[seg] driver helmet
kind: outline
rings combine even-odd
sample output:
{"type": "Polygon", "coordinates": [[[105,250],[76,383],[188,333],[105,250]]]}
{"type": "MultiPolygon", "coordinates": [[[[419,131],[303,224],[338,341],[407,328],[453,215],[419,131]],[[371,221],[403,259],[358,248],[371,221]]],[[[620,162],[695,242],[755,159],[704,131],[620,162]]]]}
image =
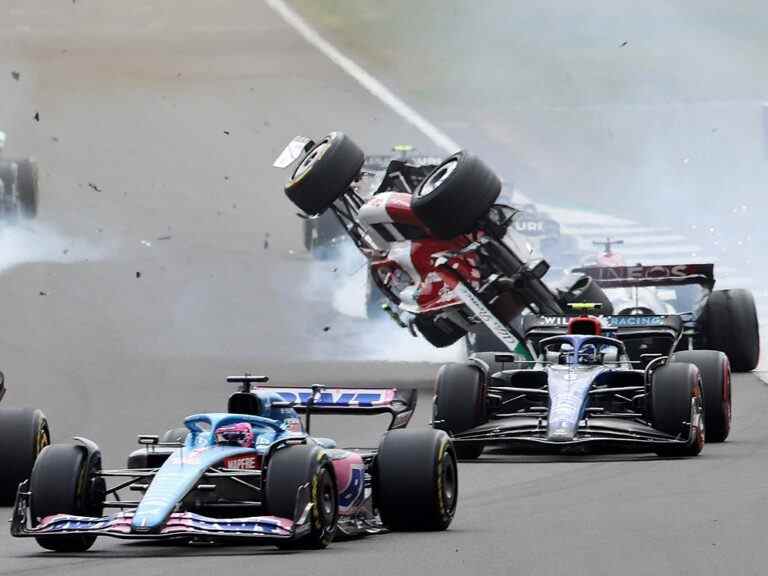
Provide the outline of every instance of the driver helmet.
{"type": "Polygon", "coordinates": [[[221,445],[247,447],[250,448],[254,446],[254,435],[252,427],[249,423],[242,422],[235,424],[221,427],[216,430],[216,443],[221,445]]]}
{"type": "Polygon", "coordinates": [[[581,347],[578,352],[578,356],[577,360],[578,364],[589,365],[599,364],[599,357],[600,359],[598,347],[594,344],[586,344],[581,347]]]}

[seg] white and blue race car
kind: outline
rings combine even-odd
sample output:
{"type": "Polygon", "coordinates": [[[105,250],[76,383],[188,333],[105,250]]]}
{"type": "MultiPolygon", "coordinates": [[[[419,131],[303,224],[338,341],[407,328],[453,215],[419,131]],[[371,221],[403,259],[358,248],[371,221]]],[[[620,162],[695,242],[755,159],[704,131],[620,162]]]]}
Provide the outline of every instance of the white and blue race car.
{"type": "Polygon", "coordinates": [[[627,450],[653,452],[665,456],[696,456],[703,449],[705,437],[701,372],[696,365],[685,360],[659,356],[640,369],[631,362],[623,340],[604,334],[603,319],[584,316],[569,319],[566,333],[545,337],[537,341],[537,356],[529,362],[509,353],[482,353],[471,356],[468,362],[444,365],[437,375],[433,427],[451,433],[458,456],[465,459],[477,459],[487,445],[498,445],[580,452],[590,447],[612,451],[627,450]]]}

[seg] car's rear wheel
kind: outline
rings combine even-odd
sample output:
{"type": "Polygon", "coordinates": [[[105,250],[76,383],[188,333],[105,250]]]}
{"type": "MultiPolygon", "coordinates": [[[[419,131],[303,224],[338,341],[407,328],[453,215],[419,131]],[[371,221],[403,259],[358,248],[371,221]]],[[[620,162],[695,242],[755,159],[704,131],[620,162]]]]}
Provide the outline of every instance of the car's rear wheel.
{"type": "Polygon", "coordinates": [[[656,451],[660,456],[697,456],[702,449],[705,441],[701,378],[698,368],[691,363],[673,363],[662,367],[654,372],[651,388],[651,409],[653,426],[658,430],[681,439],[688,439],[685,444],[659,446],[656,451]]]}
{"type": "Polygon", "coordinates": [[[759,362],[760,350],[759,321],[753,296],[748,290],[740,289],[713,291],[704,305],[699,318],[699,328],[704,337],[706,348],[722,351],[728,356],[733,372],[746,372],[754,370],[759,362]]]}
{"type": "MultiPolygon", "coordinates": [[[[479,367],[470,364],[451,363],[441,367],[437,376],[433,412],[433,427],[455,435],[471,429],[487,421],[486,407],[487,397],[486,375],[479,367]]],[[[482,453],[484,446],[481,442],[465,442],[457,441],[454,447],[458,459],[477,459],[482,453]]]]}
{"type": "Polygon", "coordinates": [[[690,363],[697,367],[701,375],[703,392],[704,414],[706,425],[706,442],[724,442],[729,435],[732,418],[731,372],[728,358],[723,352],[704,350],[694,350],[675,353],[672,357],[672,362],[690,363]]]}
{"type": "Polygon", "coordinates": [[[269,459],[266,473],[265,494],[267,514],[295,520],[298,489],[304,485],[308,486],[308,503],[312,504],[309,533],[297,540],[281,542],[277,545],[286,548],[325,548],[333,539],[336,530],[338,518],[338,496],[333,468],[327,456],[316,445],[306,445],[286,446],[277,450],[269,459]]]}
{"type": "Polygon", "coordinates": [[[465,151],[460,151],[445,159],[420,185],[414,193],[411,205],[414,213],[431,231],[439,239],[449,239],[475,230],[479,219],[483,217],[496,201],[501,191],[501,182],[494,172],[478,158],[465,151]]]}
{"type": "Polygon", "coordinates": [[[374,500],[383,524],[393,530],[446,530],[450,524],[456,509],[458,494],[458,471],[454,449],[445,431],[428,430],[394,430],[387,433],[380,443],[376,459],[374,486],[374,500]]]}
{"type": "MultiPolygon", "coordinates": [[[[101,517],[106,489],[104,479],[95,474],[101,470],[101,455],[99,451],[91,451],[83,446],[62,444],[49,446],[42,451],[33,468],[30,483],[32,524],[36,525],[49,516],[57,514],[67,514],[91,517],[101,517]]],[[[36,537],[38,544],[45,549],[60,552],[81,552],[89,549],[95,541],[96,535],[53,535],[36,537]]]]}
{"type": "Polygon", "coordinates": [[[19,484],[30,477],[36,458],[43,449],[50,444],[50,433],[48,424],[44,415],[40,410],[25,408],[0,408],[0,461],[2,465],[0,469],[0,505],[10,505],[14,502],[19,484]]]}
{"type": "Polygon", "coordinates": [[[328,209],[348,188],[358,175],[364,162],[364,153],[351,139],[341,132],[333,132],[317,143],[305,156],[294,170],[285,187],[285,193],[294,204],[308,215],[317,215],[328,209]]]}

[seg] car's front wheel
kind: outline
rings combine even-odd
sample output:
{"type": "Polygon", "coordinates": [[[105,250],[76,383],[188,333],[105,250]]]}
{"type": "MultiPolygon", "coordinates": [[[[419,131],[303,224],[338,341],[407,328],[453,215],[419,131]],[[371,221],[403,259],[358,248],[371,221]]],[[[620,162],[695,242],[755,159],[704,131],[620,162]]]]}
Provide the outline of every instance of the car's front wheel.
{"type": "Polygon", "coordinates": [[[317,446],[307,444],[303,445],[291,445],[280,448],[270,458],[267,465],[265,488],[266,509],[270,515],[295,520],[297,496],[301,487],[306,486],[307,501],[312,505],[310,516],[310,531],[298,540],[282,542],[278,546],[288,548],[326,548],[330,543],[335,535],[338,519],[338,496],[333,468],[329,459],[317,446]]]}
{"type": "MultiPolygon", "coordinates": [[[[433,412],[433,427],[455,435],[471,429],[487,421],[486,409],[487,395],[486,374],[477,366],[470,364],[453,363],[442,366],[437,374],[433,412]]],[[[476,459],[481,455],[484,447],[481,442],[467,442],[457,441],[454,448],[459,459],[476,459]]]]}
{"type": "Polygon", "coordinates": [[[654,372],[651,387],[651,407],[653,427],[662,432],[688,441],[682,444],[659,446],[656,451],[660,456],[696,456],[701,452],[705,441],[702,389],[700,372],[695,365],[688,363],[673,363],[662,367],[654,372]]]}
{"type": "MultiPolygon", "coordinates": [[[[104,479],[97,474],[101,469],[101,455],[99,451],[91,451],[84,446],[65,444],[49,446],[42,451],[35,464],[30,478],[31,506],[31,513],[33,525],[39,524],[44,518],[57,514],[67,514],[91,517],[100,517],[103,512],[103,505],[106,489],[104,479]]],[[[60,552],[81,552],[89,549],[95,541],[96,535],[56,535],[36,537],[38,544],[45,549],[60,552]]]]}
{"type": "Polygon", "coordinates": [[[42,450],[50,444],[50,433],[48,423],[43,413],[39,410],[27,408],[0,408],[0,461],[2,465],[0,469],[0,505],[11,505],[15,499],[19,483],[29,478],[37,457],[42,450]]]}

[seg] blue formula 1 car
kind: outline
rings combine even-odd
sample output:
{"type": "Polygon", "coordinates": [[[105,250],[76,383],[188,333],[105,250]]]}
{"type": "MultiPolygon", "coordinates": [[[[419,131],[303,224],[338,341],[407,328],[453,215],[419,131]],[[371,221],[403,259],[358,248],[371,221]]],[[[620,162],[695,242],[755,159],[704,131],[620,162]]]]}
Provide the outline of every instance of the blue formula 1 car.
{"type": "Polygon", "coordinates": [[[458,483],[456,461],[452,443],[444,432],[429,430],[403,430],[412,415],[417,398],[415,389],[405,394],[393,389],[345,389],[253,387],[266,381],[266,377],[240,376],[227,378],[242,388],[230,397],[227,413],[196,414],[185,419],[184,428],[169,431],[161,443],[159,436],[139,436],[139,443],[146,445],[129,456],[126,470],[101,470],[101,452],[93,442],[80,438],[75,445],[52,445],[40,453],[30,478],[19,486],[10,532],[16,537],[35,537],[42,547],[59,552],[83,551],[91,547],[98,535],[130,539],[178,539],[186,541],[214,541],[245,538],[275,542],[279,547],[324,548],[338,531],[350,536],[374,533],[384,530],[445,530],[455,513],[458,483]],[[331,439],[309,436],[310,415],[314,413],[357,414],[392,414],[389,429],[376,449],[339,450],[331,439]],[[119,494],[126,490],[144,495],[137,500],[119,498],[119,494]],[[122,509],[104,516],[104,508],[122,509]],[[306,414],[303,424],[298,414],[306,414]]]}

